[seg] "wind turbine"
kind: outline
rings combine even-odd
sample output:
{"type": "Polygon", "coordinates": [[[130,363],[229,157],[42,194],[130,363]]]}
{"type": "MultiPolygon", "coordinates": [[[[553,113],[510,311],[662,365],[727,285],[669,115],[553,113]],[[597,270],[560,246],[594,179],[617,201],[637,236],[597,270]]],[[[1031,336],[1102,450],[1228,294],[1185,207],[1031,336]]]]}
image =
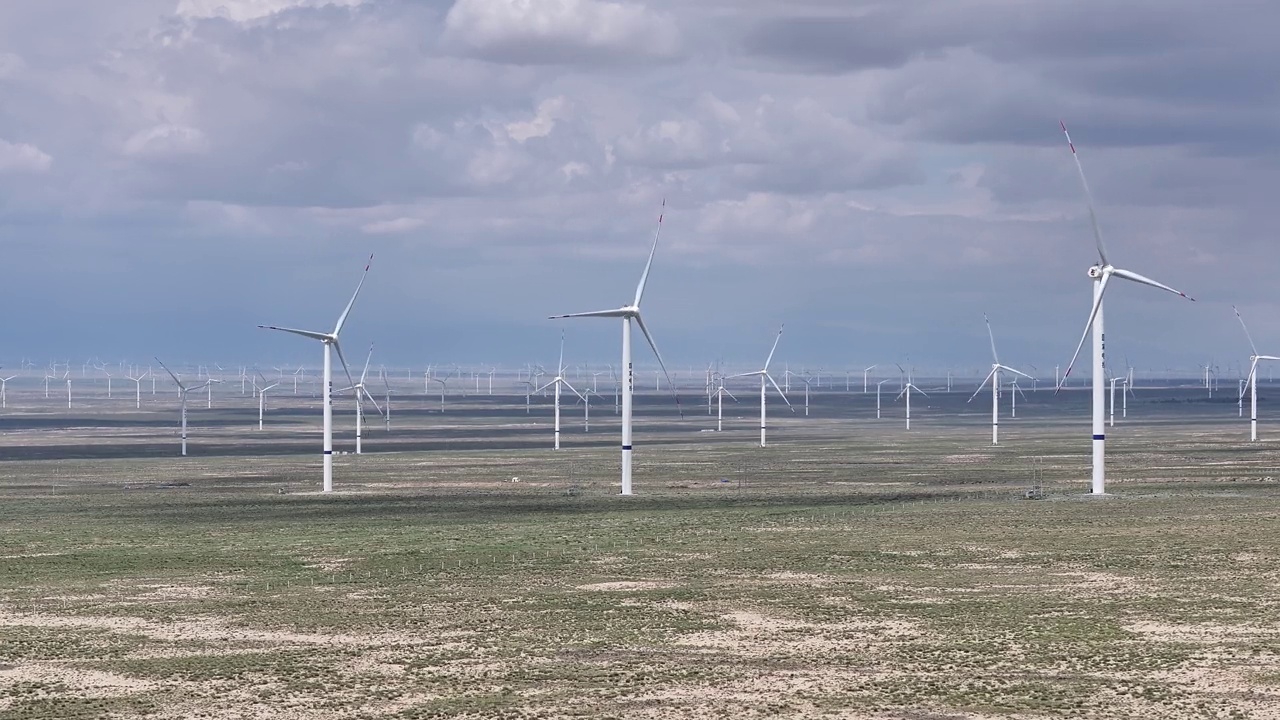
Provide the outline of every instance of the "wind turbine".
{"type": "Polygon", "coordinates": [[[906,399],[905,407],[906,413],[906,429],[910,431],[910,414],[911,404],[910,397],[913,389],[917,392],[928,397],[926,393],[909,381],[904,385],[902,390],[895,400],[900,399],[905,395],[906,399]]]}
{"type": "Polygon", "coordinates": [[[102,372],[107,378],[108,399],[112,399],[112,375],[104,363],[96,368],[102,372]]]}
{"type": "Polygon", "coordinates": [[[16,378],[16,375],[5,378],[0,378],[0,408],[7,409],[7,382],[16,378]]]}
{"type": "Polygon", "coordinates": [[[992,406],[992,446],[998,445],[998,409],[1000,382],[1000,371],[1005,370],[1031,379],[1030,375],[1000,363],[996,349],[994,337],[988,317],[984,312],[984,320],[987,328],[993,355],[993,362],[990,372],[967,402],[971,402],[982,390],[987,383],[991,382],[992,406]]]}
{"type": "Polygon", "coordinates": [[[1250,438],[1251,442],[1257,442],[1257,396],[1256,392],[1257,378],[1257,365],[1259,360],[1280,360],[1280,357],[1259,354],[1256,347],[1239,311],[1233,305],[1233,308],[1250,344],[1252,352],[1251,358],[1251,365],[1248,379],[1250,395],[1250,438]]]}
{"type": "Polygon", "coordinates": [[[723,405],[723,395],[728,394],[735,403],[739,402],[737,398],[724,386],[724,376],[719,377],[719,386],[715,392],[717,403],[717,432],[722,431],[723,405]]]}
{"type": "Polygon", "coordinates": [[[364,367],[360,377],[360,381],[338,391],[343,392],[354,389],[356,402],[356,435],[355,454],[362,454],[363,402],[364,397],[368,398],[381,415],[381,410],[372,396],[366,388],[365,383],[373,349],[373,344],[371,343],[364,367]]]}
{"type": "Polygon", "coordinates": [[[876,418],[881,420],[881,388],[884,383],[893,381],[891,378],[878,381],[876,388],[876,418]]]}
{"type": "Polygon", "coordinates": [[[135,377],[131,374],[125,376],[136,383],[135,405],[136,409],[140,409],[141,382],[150,374],[150,369],[137,377],[135,377]]]}
{"type": "Polygon", "coordinates": [[[190,392],[196,391],[202,389],[208,385],[213,380],[206,380],[202,385],[190,386],[184,385],[174,373],[165,366],[163,362],[157,357],[156,360],[167,373],[172,377],[179,388],[179,392],[181,408],[181,456],[187,456],[187,397],[190,392]]]}
{"type": "Polygon", "coordinates": [[[560,450],[560,412],[561,386],[568,387],[582,402],[587,402],[585,397],[570,384],[565,377],[563,361],[564,335],[562,330],[560,357],[555,378],[533,392],[537,392],[554,385],[554,450],[560,450]]]}
{"type": "Polygon", "coordinates": [[[323,485],[323,492],[332,492],[332,394],[331,347],[336,352],[346,374],[351,381],[348,367],[340,349],[339,334],[344,325],[366,277],[373,257],[372,253],[357,286],[348,304],[339,317],[332,332],[328,333],[262,325],[257,327],[290,333],[321,341],[323,346],[323,485]]]}
{"type": "Polygon", "coordinates": [[[766,447],[766,404],[767,388],[770,383],[784,400],[793,413],[795,412],[785,394],[768,372],[768,367],[775,352],[783,331],[783,326],[781,326],[771,350],[762,369],[755,371],[728,376],[726,379],[745,377],[759,376],[761,385],[760,396],[761,402],[760,447],[766,447]]]}
{"type": "Polygon", "coordinates": [[[67,405],[68,409],[72,409],[72,380],[69,375],[69,368],[64,373],[63,379],[65,380],[67,392],[67,405]]]}
{"type": "Polygon", "coordinates": [[[265,385],[259,386],[256,379],[251,379],[258,400],[259,408],[258,429],[263,430],[264,411],[265,401],[265,392],[278,386],[280,381],[265,386],[266,380],[259,372],[258,376],[265,385]]]}
{"type": "MultiPolygon", "coordinates": [[[[640,311],[640,305],[662,228],[663,214],[660,213],[654,240],[648,259],[636,289],[635,295],[631,304],[617,309],[551,316],[549,320],[576,317],[593,317],[618,318],[622,320],[622,362],[624,377],[622,392],[622,426],[621,495],[632,495],[632,405],[634,389],[634,372],[631,349],[632,319],[637,324],[656,357],[671,389],[679,411],[679,397],[655,343],[643,321],[640,311]]],[[[684,417],[681,409],[680,416],[684,417]]]]}
{"type": "MultiPolygon", "coordinates": [[[[1060,123],[1076,164],[1084,191],[1100,262],[1090,267],[1088,273],[1093,282],[1093,303],[1084,331],[1072,359],[1063,375],[1061,383],[1065,384],[1091,328],[1093,332],[1092,352],[1092,471],[1091,494],[1105,495],[1105,433],[1104,426],[1105,342],[1103,300],[1106,287],[1113,276],[1150,286],[1193,300],[1184,293],[1140,274],[1114,267],[1108,259],[1098,224],[1091,194],[1079,159],[1064,123],[1060,123]]],[[[1055,393],[1061,389],[1060,384],[1055,393]]]]}

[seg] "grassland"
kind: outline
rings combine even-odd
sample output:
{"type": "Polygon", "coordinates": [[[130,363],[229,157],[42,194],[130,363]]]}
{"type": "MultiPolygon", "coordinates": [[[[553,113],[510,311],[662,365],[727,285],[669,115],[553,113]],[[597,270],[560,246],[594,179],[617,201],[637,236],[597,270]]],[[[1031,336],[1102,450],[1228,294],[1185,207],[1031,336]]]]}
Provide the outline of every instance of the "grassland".
{"type": "MultiPolygon", "coordinates": [[[[617,497],[616,433],[605,416],[590,436],[567,435],[561,452],[538,448],[401,449],[392,453],[371,430],[366,455],[337,458],[337,494],[320,495],[314,454],[19,459],[0,463],[0,718],[610,718],[826,717],[835,718],[1280,718],[1280,609],[1276,608],[1280,456],[1270,445],[1239,443],[1240,427],[1173,419],[1131,424],[1113,433],[1110,499],[1083,499],[1087,461],[1078,423],[1010,422],[998,449],[980,425],[931,420],[925,408],[908,435],[894,421],[780,417],[771,448],[754,448],[751,422],[722,434],[696,433],[678,425],[637,435],[635,498],[617,497]],[[1044,488],[1044,500],[1023,499],[1032,484],[1044,488]]],[[[391,435],[484,434],[482,422],[453,407],[449,419],[407,416],[391,435]]],[[[108,441],[88,423],[56,444],[86,446],[108,441]]],[[[524,418],[522,397],[504,423],[532,423],[544,443],[547,417],[524,418]]],[[[247,430],[217,429],[226,447],[252,440],[247,430]]],[[[9,435],[0,444],[32,446],[39,438],[9,435]]],[[[195,423],[193,452],[210,432],[195,423]]]]}

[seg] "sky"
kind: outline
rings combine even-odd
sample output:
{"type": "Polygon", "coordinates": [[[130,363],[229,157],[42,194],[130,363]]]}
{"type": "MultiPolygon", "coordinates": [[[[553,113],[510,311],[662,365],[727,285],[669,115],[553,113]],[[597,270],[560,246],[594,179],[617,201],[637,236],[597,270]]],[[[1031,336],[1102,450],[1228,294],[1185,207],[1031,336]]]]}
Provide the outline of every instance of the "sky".
{"type": "MultiPolygon", "coordinates": [[[[787,324],[776,358],[793,366],[834,369],[901,362],[924,368],[983,368],[992,362],[982,314],[989,314],[1003,362],[1045,376],[1068,363],[1092,301],[1087,269],[1097,258],[1083,193],[1059,121],[1067,122],[1091,186],[1111,262],[1186,291],[1197,303],[1132,283],[1112,282],[1106,307],[1108,362],[1158,370],[1247,363],[1249,347],[1230,308],[1238,305],[1263,353],[1280,353],[1275,198],[1280,179],[1280,48],[1274,41],[1280,6],[1258,3],[965,0],[651,0],[43,0],[0,3],[0,244],[5,272],[0,362],[13,366],[22,357],[145,361],[155,354],[187,361],[320,363],[313,341],[256,329],[262,323],[328,331],[346,303],[370,254],[373,266],[341,339],[349,359],[374,342],[376,361],[397,365],[553,363],[564,330],[567,362],[617,363],[621,333],[616,320],[550,321],[547,315],[618,307],[631,301],[662,212],[663,229],[642,307],[646,323],[670,367],[762,363],[779,325],[787,324]]],[[[637,343],[636,364],[653,365],[651,352],[637,343]]]]}

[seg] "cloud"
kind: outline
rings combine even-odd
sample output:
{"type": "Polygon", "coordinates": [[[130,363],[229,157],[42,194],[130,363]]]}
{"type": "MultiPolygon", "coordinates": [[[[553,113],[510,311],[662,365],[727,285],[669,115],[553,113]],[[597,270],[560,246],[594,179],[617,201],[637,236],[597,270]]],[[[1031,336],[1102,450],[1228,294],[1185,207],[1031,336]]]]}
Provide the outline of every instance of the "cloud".
{"type": "Polygon", "coordinates": [[[172,124],[162,124],[142,130],[129,137],[123,144],[122,151],[127,155],[166,156],[190,154],[201,154],[208,151],[209,143],[203,132],[196,128],[172,124]]]}
{"type": "Polygon", "coordinates": [[[394,219],[378,221],[365,224],[361,228],[362,232],[373,235],[382,234],[396,234],[405,233],[422,227],[426,224],[425,220],[418,218],[400,217],[394,219]]]}
{"type": "Polygon", "coordinates": [[[44,173],[49,171],[53,161],[52,157],[35,146],[27,143],[12,143],[0,138],[0,173],[44,173]]]}
{"type": "Polygon", "coordinates": [[[680,34],[677,26],[667,17],[651,12],[640,4],[597,0],[456,0],[445,18],[445,39],[461,51],[492,61],[515,64],[555,64],[593,61],[632,62],[637,60],[671,58],[679,52],[680,34]]]}
{"type": "Polygon", "coordinates": [[[304,8],[317,8],[329,6],[350,7],[361,5],[366,0],[179,0],[174,12],[178,17],[194,19],[219,18],[240,22],[250,21],[268,17],[289,10],[304,8]]]}

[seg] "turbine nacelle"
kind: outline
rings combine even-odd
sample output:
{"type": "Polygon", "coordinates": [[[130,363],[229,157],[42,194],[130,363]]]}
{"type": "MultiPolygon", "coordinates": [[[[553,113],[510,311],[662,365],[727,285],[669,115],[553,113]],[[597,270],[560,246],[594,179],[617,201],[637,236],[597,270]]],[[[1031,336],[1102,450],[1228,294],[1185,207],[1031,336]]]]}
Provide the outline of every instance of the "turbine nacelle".
{"type": "Polygon", "coordinates": [[[1089,268],[1087,272],[1088,276],[1092,279],[1100,279],[1104,274],[1108,274],[1113,269],[1109,266],[1106,267],[1095,265],[1089,268]]]}

